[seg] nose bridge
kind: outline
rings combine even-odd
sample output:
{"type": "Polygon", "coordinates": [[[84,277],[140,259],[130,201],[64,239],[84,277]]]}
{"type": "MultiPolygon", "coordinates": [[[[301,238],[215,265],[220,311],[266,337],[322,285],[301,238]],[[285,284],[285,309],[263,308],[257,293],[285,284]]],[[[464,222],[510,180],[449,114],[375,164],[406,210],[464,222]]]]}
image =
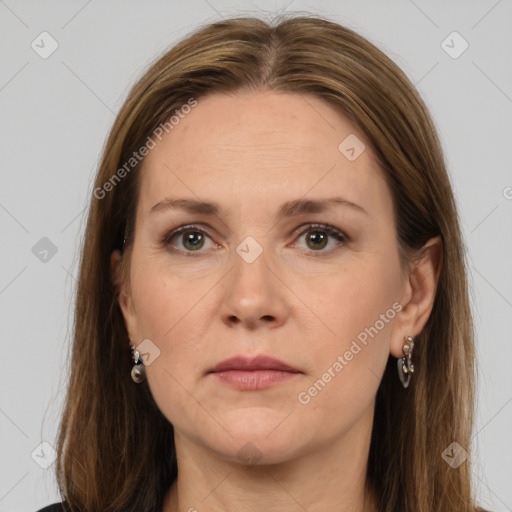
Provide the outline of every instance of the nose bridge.
{"type": "Polygon", "coordinates": [[[261,321],[277,320],[282,319],[284,312],[284,305],[279,293],[274,273],[271,269],[272,265],[272,259],[269,249],[263,247],[262,243],[253,237],[246,237],[236,248],[233,258],[233,270],[228,285],[225,290],[225,294],[221,312],[225,322],[240,322],[253,325],[261,321]]]}
{"type": "Polygon", "coordinates": [[[233,264],[233,292],[237,293],[240,299],[246,301],[262,301],[265,295],[270,294],[272,288],[271,277],[272,273],[269,268],[270,258],[268,246],[264,248],[261,238],[259,242],[253,236],[248,236],[236,247],[233,264]]]}

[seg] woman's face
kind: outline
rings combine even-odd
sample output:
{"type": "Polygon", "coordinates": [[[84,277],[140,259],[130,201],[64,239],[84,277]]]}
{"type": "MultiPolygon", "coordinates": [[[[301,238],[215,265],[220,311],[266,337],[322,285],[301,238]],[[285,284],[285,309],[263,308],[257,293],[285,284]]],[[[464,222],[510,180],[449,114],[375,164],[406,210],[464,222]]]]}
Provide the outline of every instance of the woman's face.
{"type": "Polygon", "coordinates": [[[148,382],[154,399],[180,439],[234,460],[258,462],[280,462],[368,434],[371,428],[374,400],[390,352],[398,358],[404,334],[399,312],[409,290],[400,267],[390,192],[358,128],[316,96],[271,92],[229,94],[204,97],[150,151],[143,165],[129,278],[119,299],[128,330],[136,346],[145,339],[148,382]],[[278,359],[294,371],[286,371],[266,360],[252,361],[259,356],[278,359]],[[242,358],[220,371],[211,372],[218,364],[235,357],[242,358]],[[185,225],[194,225],[173,236],[171,232],[185,225]]]}

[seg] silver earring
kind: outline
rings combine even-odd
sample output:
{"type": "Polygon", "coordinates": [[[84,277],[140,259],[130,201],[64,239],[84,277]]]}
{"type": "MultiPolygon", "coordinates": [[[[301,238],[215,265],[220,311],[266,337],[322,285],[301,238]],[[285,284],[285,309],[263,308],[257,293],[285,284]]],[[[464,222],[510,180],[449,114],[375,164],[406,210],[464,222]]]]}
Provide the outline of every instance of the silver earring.
{"type": "MultiPolygon", "coordinates": [[[[139,351],[135,350],[135,346],[132,342],[130,346],[131,348],[132,358],[135,363],[131,370],[131,377],[134,382],[138,384],[143,383],[146,379],[146,371],[141,357],[139,351]]],[[[132,340],[130,337],[130,343],[132,340]]]]}
{"type": "Polygon", "coordinates": [[[401,382],[404,388],[407,388],[409,385],[412,373],[414,373],[414,366],[412,363],[412,353],[414,346],[414,341],[413,337],[409,336],[404,338],[403,353],[404,354],[402,358],[397,359],[398,374],[401,382]]]}

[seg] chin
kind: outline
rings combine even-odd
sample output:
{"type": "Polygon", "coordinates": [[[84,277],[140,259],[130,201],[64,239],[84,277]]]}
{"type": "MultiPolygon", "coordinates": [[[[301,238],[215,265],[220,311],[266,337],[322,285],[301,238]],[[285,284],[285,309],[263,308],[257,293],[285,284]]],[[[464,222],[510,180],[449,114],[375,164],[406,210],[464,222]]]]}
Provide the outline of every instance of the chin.
{"type": "Polygon", "coordinates": [[[230,434],[224,432],[220,439],[212,439],[212,449],[222,452],[227,458],[238,461],[243,464],[249,465],[274,464],[287,461],[300,449],[308,437],[304,423],[297,424],[297,419],[291,414],[263,407],[251,407],[227,412],[218,420],[230,434]],[[295,439],[300,446],[294,444],[295,439]]]}

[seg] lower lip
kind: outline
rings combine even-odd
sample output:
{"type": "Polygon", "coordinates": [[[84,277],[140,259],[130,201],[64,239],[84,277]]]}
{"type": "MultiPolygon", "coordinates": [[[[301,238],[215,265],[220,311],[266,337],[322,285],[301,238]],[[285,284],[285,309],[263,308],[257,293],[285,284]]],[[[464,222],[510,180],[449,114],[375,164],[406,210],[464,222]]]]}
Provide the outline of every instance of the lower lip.
{"type": "Polygon", "coordinates": [[[300,374],[292,372],[276,370],[264,370],[257,370],[247,371],[239,370],[230,370],[218,372],[214,372],[213,375],[222,382],[234,388],[241,390],[258,390],[267,388],[277,384],[291,379],[300,374]]]}

